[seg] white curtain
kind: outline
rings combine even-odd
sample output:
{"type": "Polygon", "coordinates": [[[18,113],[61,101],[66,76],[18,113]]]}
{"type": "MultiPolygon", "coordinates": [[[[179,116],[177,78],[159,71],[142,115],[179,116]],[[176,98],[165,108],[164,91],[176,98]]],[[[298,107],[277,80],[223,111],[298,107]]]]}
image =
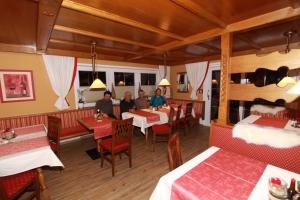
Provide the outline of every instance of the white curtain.
{"type": "Polygon", "coordinates": [[[55,93],[58,97],[57,101],[55,103],[55,107],[56,107],[60,110],[68,109],[70,107],[69,106],[65,98],[69,92],[71,85],[73,77],[74,65],[74,59],[76,58],[59,56],[47,55],[43,55],[43,58],[48,75],[52,88],[55,93]]]}
{"type": "Polygon", "coordinates": [[[204,81],[206,76],[207,70],[209,64],[207,60],[206,62],[202,62],[189,64],[185,64],[186,68],[188,79],[190,83],[192,88],[191,95],[191,99],[197,99],[197,92],[198,88],[202,85],[204,81]]]}
{"type": "MultiPolygon", "coordinates": [[[[165,73],[165,69],[164,65],[159,65],[159,70],[158,75],[159,75],[158,79],[159,77],[158,84],[164,77],[165,73]]],[[[170,82],[170,68],[171,67],[167,66],[167,70],[166,77],[169,82],[170,82]]],[[[165,95],[168,99],[170,96],[170,87],[167,87],[166,95],[165,95]]]]}

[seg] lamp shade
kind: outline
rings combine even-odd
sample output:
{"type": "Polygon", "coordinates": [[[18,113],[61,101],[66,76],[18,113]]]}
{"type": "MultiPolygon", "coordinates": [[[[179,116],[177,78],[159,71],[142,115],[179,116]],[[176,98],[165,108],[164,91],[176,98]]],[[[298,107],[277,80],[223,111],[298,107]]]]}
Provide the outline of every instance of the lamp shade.
{"type": "Polygon", "coordinates": [[[90,87],[90,89],[105,89],[106,87],[106,86],[100,79],[96,78],[93,82],[90,87]]]}
{"type": "Polygon", "coordinates": [[[299,81],[295,84],[297,85],[295,85],[291,88],[289,89],[287,93],[292,94],[296,94],[300,95],[300,81],[299,81]]]}
{"type": "Polygon", "coordinates": [[[170,86],[171,85],[167,79],[165,78],[164,78],[160,81],[159,86],[170,86]]]}
{"type": "Polygon", "coordinates": [[[282,88],[283,87],[287,86],[289,84],[296,84],[296,81],[292,78],[287,76],[283,78],[277,85],[277,86],[282,88]]]}

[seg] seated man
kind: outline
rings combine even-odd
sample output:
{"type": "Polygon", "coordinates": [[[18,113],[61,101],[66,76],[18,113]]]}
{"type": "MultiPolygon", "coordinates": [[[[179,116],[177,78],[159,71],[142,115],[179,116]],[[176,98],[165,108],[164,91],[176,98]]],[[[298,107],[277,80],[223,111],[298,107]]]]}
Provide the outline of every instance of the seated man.
{"type": "Polygon", "coordinates": [[[116,118],[113,113],[113,106],[111,98],[111,92],[109,91],[105,91],[104,94],[104,98],[100,100],[99,99],[96,103],[96,112],[98,109],[100,113],[101,111],[105,117],[108,117],[116,119],[116,118]]]}
{"type": "Polygon", "coordinates": [[[126,91],[124,95],[124,99],[120,102],[120,113],[133,111],[134,108],[135,110],[135,104],[133,99],[132,101],[132,96],[131,92],[127,91],[126,91]]]}
{"type": "Polygon", "coordinates": [[[161,94],[161,89],[159,88],[157,88],[155,92],[155,94],[156,95],[152,96],[151,101],[151,105],[155,107],[161,106],[167,103],[165,99],[161,94]]]}
{"type": "Polygon", "coordinates": [[[139,109],[144,109],[149,107],[149,104],[148,99],[143,95],[145,94],[143,90],[139,90],[139,97],[135,100],[135,104],[138,110],[139,109]]]}

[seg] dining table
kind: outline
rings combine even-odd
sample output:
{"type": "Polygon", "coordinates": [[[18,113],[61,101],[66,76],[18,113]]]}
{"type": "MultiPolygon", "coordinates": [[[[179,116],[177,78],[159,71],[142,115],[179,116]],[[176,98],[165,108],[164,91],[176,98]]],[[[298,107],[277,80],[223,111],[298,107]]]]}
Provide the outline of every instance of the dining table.
{"type": "Polygon", "coordinates": [[[282,180],[289,185],[292,178],[300,181],[300,174],[295,173],[248,157],[218,148],[219,147],[212,146],[203,152],[177,168],[163,176],[159,180],[159,181],[151,195],[150,200],[206,200],[259,200],[269,200],[269,181],[273,178],[282,180]]]}
{"type": "Polygon", "coordinates": [[[47,135],[47,128],[42,124],[38,125],[16,128],[13,129],[14,137],[8,140],[3,137],[0,138],[0,177],[3,177],[13,175],[27,171],[37,169],[39,181],[41,185],[41,191],[43,199],[49,200],[50,198],[47,186],[46,187],[44,176],[42,172],[42,167],[46,166],[51,167],[59,167],[63,168],[64,166],[60,160],[52,150],[50,146],[49,141],[47,135]]]}
{"type": "Polygon", "coordinates": [[[87,118],[78,119],[78,122],[84,127],[91,133],[93,134],[93,136],[97,143],[97,149],[99,153],[100,151],[100,149],[99,145],[100,141],[104,138],[112,135],[112,120],[114,120],[114,119],[107,117],[103,117],[100,119],[98,119],[94,117],[85,117],[87,118]]]}
{"type": "Polygon", "coordinates": [[[140,128],[141,132],[145,135],[146,139],[146,144],[148,144],[149,128],[156,124],[164,124],[168,122],[168,113],[163,111],[151,109],[149,108],[147,109],[145,109],[135,110],[131,112],[123,112],[122,115],[122,119],[134,118],[133,119],[133,125],[140,128]]]}

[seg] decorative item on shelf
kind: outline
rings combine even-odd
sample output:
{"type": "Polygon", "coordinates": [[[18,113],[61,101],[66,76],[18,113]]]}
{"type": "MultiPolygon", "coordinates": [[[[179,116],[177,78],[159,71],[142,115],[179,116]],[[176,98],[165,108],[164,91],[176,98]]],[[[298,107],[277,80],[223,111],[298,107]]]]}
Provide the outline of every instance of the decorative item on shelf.
{"type": "Polygon", "coordinates": [[[94,90],[105,89],[106,87],[106,86],[98,77],[98,73],[95,72],[96,59],[97,55],[96,50],[96,42],[93,41],[91,46],[91,50],[92,66],[94,77],[96,74],[96,77],[90,87],[90,90],[94,90]]]}

